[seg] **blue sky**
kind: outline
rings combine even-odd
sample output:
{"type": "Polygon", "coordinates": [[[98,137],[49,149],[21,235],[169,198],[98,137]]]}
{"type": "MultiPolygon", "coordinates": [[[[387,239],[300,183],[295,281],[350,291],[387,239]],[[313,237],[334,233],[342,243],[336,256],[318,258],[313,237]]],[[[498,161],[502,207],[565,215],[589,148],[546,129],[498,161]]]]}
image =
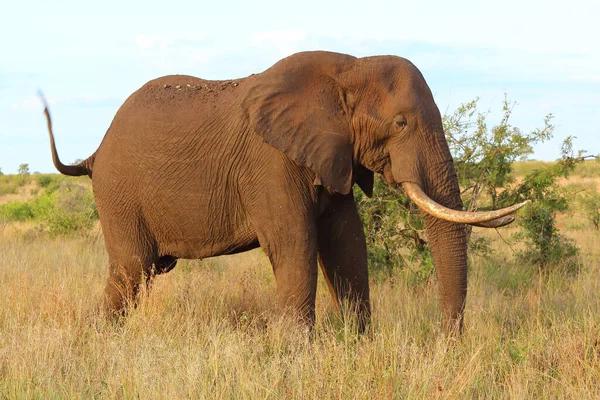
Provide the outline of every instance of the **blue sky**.
{"type": "Polygon", "coordinates": [[[42,89],[50,103],[59,154],[65,163],[89,156],[98,146],[118,108],[130,94],[150,79],[166,74],[188,74],[208,79],[235,78],[262,71],[281,58],[298,51],[319,49],[342,52],[358,56],[393,54],[408,58],[420,68],[429,84],[442,113],[452,111],[460,104],[479,97],[481,110],[491,110],[490,123],[496,122],[505,92],[516,103],[513,124],[525,130],[541,127],[545,114],[555,114],[555,139],[536,148],[533,158],[549,160],[558,157],[559,143],[568,135],[578,136],[574,146],[595,154],[600,153],[600,130],[594,122],[600,115],[600,3],[593,1],[454,1],[409,3],[400,1],[306,1],[290,3],[282,1],[104,1],[100,2],[1,0],[2,22],[0,26],[0,167],[4,173],[15,173],[19,164],[28,162],[32,171],[53,172],[45,121],[36,91],[42,89]]]}

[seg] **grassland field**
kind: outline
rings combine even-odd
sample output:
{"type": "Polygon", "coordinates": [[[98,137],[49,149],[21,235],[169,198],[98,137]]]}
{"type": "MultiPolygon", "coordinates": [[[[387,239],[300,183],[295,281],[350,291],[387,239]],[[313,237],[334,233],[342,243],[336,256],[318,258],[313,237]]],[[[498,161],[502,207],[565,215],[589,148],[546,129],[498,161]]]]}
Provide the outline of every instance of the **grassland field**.
{"type": "MultiPolygon", "coordinates": [[[[442,335],[435,278],[420,286],[406,284],[410,268],[385,277],[374,276],[371,283],[373,322],[368,335],[356,335],[351,322],[342,321],[320,276],[317,297],[317,323],[313,337],[308,339],[294,322],[281,315],[276,306],[274,276],[262,250],[198,261],[181,260],[173,271],[157,278],[151,292],[121,325],[109,322],[97,312],[107,274],[107,257],[97,219],[88,229],[68,235],[50,235],[34,218],[0,219],[0,398],[15,399],[109,398],[122,399],[239,398],[290,399],[539,398],[599,399],[600,393],[600,233],[576,209],[559,217],[559,229],[578,244],[583,268],[578,275],[567,275],[558,270],[543,272],[516,262],[513,252],[521,245],[508,239],[517,227],[474,231],[492,240],[490,255],[471,254],[464,336],[458,340],[442,335]]],[[[33,202],[43,194],[35,174],[16,185],[18,176],[0,176],[0,205],[33,202]]],[[[600,163],[585,162],[562,185],[580,190],[600,190],[600,163]]],[[[90,191],[91,181],[51,175],[52,179],[69,181],[90,191]]],[[[515,168],[517,177],[537,166],[523,162],[515,168]]]]}

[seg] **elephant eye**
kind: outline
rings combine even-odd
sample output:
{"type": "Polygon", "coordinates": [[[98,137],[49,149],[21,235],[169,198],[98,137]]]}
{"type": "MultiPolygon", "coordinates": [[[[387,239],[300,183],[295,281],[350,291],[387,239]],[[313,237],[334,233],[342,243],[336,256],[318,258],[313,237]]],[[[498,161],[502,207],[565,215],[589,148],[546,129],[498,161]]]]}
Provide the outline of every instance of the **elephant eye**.
{"type": "Polygon", "coordinates": [[[402,128],[406,126],[407,124],[407,120],[405,116],[401,115],[398,115],[394,120],[394,122],[398,128],[402,128]]]}

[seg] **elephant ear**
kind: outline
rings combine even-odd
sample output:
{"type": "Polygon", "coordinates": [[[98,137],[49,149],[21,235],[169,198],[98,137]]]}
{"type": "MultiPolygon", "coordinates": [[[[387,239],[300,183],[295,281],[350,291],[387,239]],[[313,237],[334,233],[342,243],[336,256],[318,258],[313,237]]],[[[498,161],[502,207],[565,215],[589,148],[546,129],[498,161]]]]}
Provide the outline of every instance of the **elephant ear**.
{"type": "Polygon", "coordinates": [[[310,168],[316,175],[314,184],[325,186],[339,193],[346,194],[350,192],[352,184],[353,149],[350,140],[349,112],[350,108],[347,93],[331,75],[332,63],[323,63],[321,57],[304,53],[284,59],[265,72],[252,78],[253,83],[242,101],[242,107],[246,114],[251,128],[267,143],[281,151],[298,165],[310,168]]]}

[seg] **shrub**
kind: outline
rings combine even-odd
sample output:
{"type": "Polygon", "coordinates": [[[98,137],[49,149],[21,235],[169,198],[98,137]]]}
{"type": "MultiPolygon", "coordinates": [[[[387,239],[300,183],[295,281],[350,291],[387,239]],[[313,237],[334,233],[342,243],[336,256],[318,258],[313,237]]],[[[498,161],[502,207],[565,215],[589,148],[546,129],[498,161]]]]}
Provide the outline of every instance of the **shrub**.
{"type": "Polygon", "coordinates": [[[28,220],[33,218],[33,213],[29,204],[27,203],[17,201],[13,201],[3,205],[0,205],[0,219],[7,221],[23,221],[28,220]]]}
{"type": "Polygon", "coordinates": [[[579,250],[574,241],[559,233],[555,225],[555,211],[546,204],[540,203],[535,203],[528,207],[521,217],[519,223],[524,229],[512,236],[514,239],[525,242],[525,249],[517,251],[517,259],[527,264],[537,266],[542,270],[555,269],[563,269],[569,273],[574,273],[578,272],[580,265],[578,259],[579,250]]]}
{"type": "Polygon", "coordinates": [[[384,273],[389,276],[396,269],[410,268],[410,264],[416,264],[418,269],[411,268],[413,282],[428,280],[432,275],[433,271],[430,253],[425,241],[421,236],[424,229],[424,223],[417,208],[413,205],[402,191],[386,184],[378,176],[375,177],[373,194],[372,198],[368,198],[360,191],[355,191],[355,197],[364,229],[367,245],[369,265],[372,270],[377,273],[384,273]]]}
{"type": "Polygon", "coordinates": [[[488,113],[482,113],[477,110],[478,99],[460,106],[454,113],[443,118],[446,136],[454,159],[460,186],[464,188],[463,195],[466,210],[475,210],[483,208],[499,208],[498,197],[507,185],[514,181],[512,173],[514,164],[519,160],[525,159],[532,151],[535,144],[544,142],[552,137],[554,128],[551,122],[553,117],[551,113],[544,118],[544,126],[528,132],[523,132],[517,127],[511,126],[511,118],[515,103],[511,103],[505,95],[502,107],[502,117],[499,123],[490,129],[487,122],[488,113]]]}
{"type": "Polygon", "coordinates": [[[42,188],[46,188],[47,187],[54,181],[52,177],[47,175],[41,175],[37,177],[37,185],[42,188]]]}
{"type": "Polygon", "coordinates": [[[17,173],[20,175],[28,175],[30,174],[29,165],[26,163],[24,163],[19,165],[17,173]]]}
{"type": "Polygon", "coordinates": [[[600,230],[600,193],[597,192],[594,187],[587,187],[577,198],[579,206],[584,218],[592,224],[596,230],[600,230]]]}
{"type": "Polygon", "coordinates": [[[98,215],[92,193],[87,189],[79,185],[63,181],[55,189],[54,185],[49,185],[45,193],[37,198],[32,205],[32,209],[36,218],[41,221],[40,229],[48,231],[52,235],[62,235],[85,232],[92,227],[94,221],[98,219],[98,215]]]}
{"type": "Polygon", "coordinates": [[[31,220],[39,222],[38,229],[42,231],[46,231],[52,235],[66,235],[76,233],[82,233],[90,229],[98,216],[91,191],[82,186],[64,181],[59,183],[52,180],[41,195],[27,202],[16,201],[0,206],[0,219],[4,221],[20,221],[31,220]]]}
{"type": "Polygon", "coordinates": [[[18,168],[18,175],[17,180],[18,186],[22,186],[30,182],[30,174],[29,165],[25,163],[21,164],[18,168]]]}
{"type": "Polygon", "coordinates": [[[510,103],[505,96],[503,107],[503,115],[500,123],[489,130],[486,123],[486,115],[476,111],[476,101],[462,106],[452,115],[444,119],[448,141],[454,156],[460,183],[463,191],[466,208],[470,210],[504,207],[528,199],[533,203],[524,212],[519,220],[520,231],[512,238],[526,243],[526,249],[517,253],[518,260],[543,269],[560,266],[572,272],[577,271],[579,267],[577,256],[578,250],[573,241],[560,234],[555,223],[557,213],[567,211],[569,207],[566,193],[556,181],[560,178],[567,178],[584,159],[581,152],[575,157],[572,147],[572,137],[566,138],[561,147],[562,157],[557,163],[530,163],[536,167],[526,172],[522,182],[517,184],[513,178],[512,169],[516,161],[525,159],[532,151],[532,145],[549,140],[553,136],[552,114],[546,116],[543,128],[526,133],[509,123],[515,103],[510,103]]]}
{"type": "Polygon", "coordinates": [[[583,162],[584,158],[580,152],[576,157],[573,153],[572,144],[572,137],[568,137],[563,143],[561,149],[562,156],[559,161],[542,169],[536,170],[526,175],[521,183],[509,188],[500,194],[501,202],[506,204],[524,200],[531,200],[532,204],[526,209],[519,220],[519,225],[524,229],[514,235],[515,240],[525,241],[525,249],[516,253],[519,259],[543,269],[558,267],[573,273],[578,271],[580,266],[578,259],[579,250],[572,240],[559,233],[556,227],[556,213],[569,211],[568,192],[556,182],[560,178],[566,178],[574,171],[577,164],[583,162]]]}

